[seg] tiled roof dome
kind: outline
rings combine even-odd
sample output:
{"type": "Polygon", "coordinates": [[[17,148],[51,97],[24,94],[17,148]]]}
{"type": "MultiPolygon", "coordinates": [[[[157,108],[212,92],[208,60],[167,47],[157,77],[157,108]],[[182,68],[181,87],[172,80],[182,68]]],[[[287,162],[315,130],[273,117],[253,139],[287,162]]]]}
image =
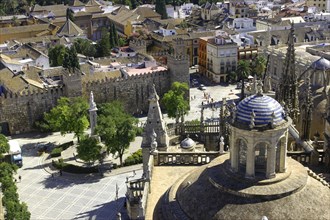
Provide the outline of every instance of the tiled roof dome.
{"type": "Polygon", "coordinates": [[[281,105],[274,99],[268,96],[257,94],[255,94],[244,99],[238,104],[236,114],[236,122],[244,125],[248,125],[251,123],[252,111],[254,114],[254,121],[255,127],[263,127],[269,125],[273,119],[274,125],[282,124],[285,118],[285,114],[283,109],[281,105]]]}
{"type": "Polygon", "coordinates": [[[313,69],[320,70],[326,70],[330,69],[330,61],[326,59],[323,57],[317,60],[318,61],[313,62],[311,66],[313,69]]]}
{"type": "Polygon", "coordinates": [[[197,144],[190,138],[188,137],[186,138],[182,141],[180,145],[181,145],[181,147],[185,149],[189,149],[195,146],[197,144]]]}

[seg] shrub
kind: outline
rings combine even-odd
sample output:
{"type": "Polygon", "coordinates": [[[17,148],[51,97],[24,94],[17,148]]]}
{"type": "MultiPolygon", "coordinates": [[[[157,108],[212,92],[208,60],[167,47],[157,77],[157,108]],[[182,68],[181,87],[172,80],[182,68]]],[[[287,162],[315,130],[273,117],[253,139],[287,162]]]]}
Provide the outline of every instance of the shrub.
{"type": "Polygon", "coordinates": [[[67,142],[62,144],[56,147],[58,148],[62,148],[63,150],[61,151],[65,150],[71,146],[73,146],[74,142],[73,144],[73,141],[69,141],[71,142],[67,142]]]}
{"type": "Polygon", "coordinates": [[[128,166],[141,163],[143,162],[142,151],[142,149],[139,149],[139,150],[135,152],[130,156],[127,157],[124,162],[124,166],[128,166]]]}
{"type": "Polygon", "coordinates": [[[71,173],[83,174],[92,173],[98,173],[98,168],[97,166],[89,167],[85,167],[77,166],[72,164],[66,163],[62,160],[64,159],[60,159],[57,161],[53,161],[52,163],[54,167],[63,171],[71,173]]]}
{"type": "Polygon", "coordinates": [[[61,156],[61,152],[63,151],[63,148],[59,147],[57,147],[53,149],[50,154],[51,157],[57,157],[61,156]]]}
{"type": "Polygon", "coordinates": [[[62,151],[67,149],[68,148],[73,145],[73,141],[69,141],[71,142],[62,143],[64,144],[59,145],[52,150],[50,154],[51,157],[57,157],[61,156],[61,153],[62,151]]]}
{"type": "Polygon", "coordinates": [[[117,169],[119,167],[117,163],[113,163],[112,165],[112,169],[117,169]]]}
{"type": "Polygon", "coordinates": [[[136,136],[142,136],[144,129],[143,127],[137,127],[136,130],[136,136]]]}

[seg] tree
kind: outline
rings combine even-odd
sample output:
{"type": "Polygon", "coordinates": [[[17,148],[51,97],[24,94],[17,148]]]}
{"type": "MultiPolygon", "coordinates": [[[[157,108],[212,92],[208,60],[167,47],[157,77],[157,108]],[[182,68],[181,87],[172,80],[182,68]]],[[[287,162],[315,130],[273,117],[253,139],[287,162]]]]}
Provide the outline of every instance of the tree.
{"type": "Polygon", "coordinates": [[[98,42],[97,47],[97,53],[98,57],[100,57],[109,56],[110,54],[111,49],[110,44],[109,37],[110,39],[109,32],[105,29],[103,29],[102,32],[102,37],[100,41],[98,42]]]}
{"type": "Polygon", "coordinates": [[[66,17],[67,21],[69,19],[72,21],[74,21],[74,15],[73,11],[69,8],[67,8],[66,13],[66,17]]]}
{"type": "Polygon", "coordinates": [[[77,149],[78,157],[84,161],[90,164],[93,164],[96,160],[100,159],[101,155],[102,146],[99,144],[97,139],[93,137],[88,137],[90,136],[86,135],[80,141],[77,147],[77,149]]]}
{"type": "Polygon", "coordinates": [[[17,170],[17,166],[15,165],[4,162],[0,163],[0,182],[2,185],[1,189],[3,193],[3,199],[2,197],[3,204],[6,210],[5,219],[19,219],[26,220],[30,219],[31,215],[31,214],[28,210],[27,205],[24,203],[20,203],[16,185],[15,185],[13,176],[16,172],[17,170]]]}
{"type": "Polygon", "coordinates": [[[138,4],[139,3],[135,0],[130,0],[130,1],[132,8],[130,9],[134,9],[137,8],[138,4]]]}
{"type": "Polygon", "coordinates": [[[136,135],[137,129],[137,122],[139,121],[124,111],[124,109],[121,103],[117,101],[113,102],[104,104],[100,106],[98,121],[98,124],[96,128],[96,131],[100,136],[102,140],[105,144],[107,148],[107,152],[118,156],[120,160],[121,166],[123,162],[122,159],[123,155],[129,147],[131,141],[134,141],[136,135]]]}
{"type": "Polygon", "coordinates": [[[66,48],[66,54],[65,52],[63,63],[63,67],[67,69],[71,72],[74,72],[76,68],[77,69],[80,69],[79,59],[78,58],[76,50],[74,45],[73,44],[70,48],[66,48]]]}
{"type": "Polygon", "coordinates": [[[19,3],[18,0],[1,0],[0,3],[0,9],[1,15],[9,15],[16,14],[17,8],[19,3]]]}
{"type": "Polygon", "coordinates": [[[0,134],[0,160],[3,156],[3,154],[8,153],[10,148],[7,138],[2,134],[0,134]]]}
{"type": "Polygon", "coordinates": [[[112,25],[112,33],[114,37],[114,45],[117,46],[118,46],[119,42],[119,39],[116,27],[115,26],[113,22],[112,25]]]}
{"type": "Polygon", "coordinates": [[[57,66],[61,66],[63,65],[63,61],[66,53],[66,49],[64,45],[56,45],[56,46],[49,48],[48,53],[50,64],[53,67],[57,66]]]}
{"type": "Polygon", "coordinates": [[[74,41],[74,45],[77,52],[78,53],[85,55],[85,56],[94,57],[96,53],[96,49],[94,45],[90,40],[86,39],[79,38],[74,41]]]}
{"type": "Polygon", "coordinates": [[[264,56],[259,56],[261,55],[257,56],[254,62],[254,72],[257,74],[258,78],[261,78],[264,73],[266,69],[266,60],[264,56]]]}
{"type": "Polygon", "coordinates": [[[165,3],[165,0],[156,0],[155,6],[156,4],[155,10],[157,13],[161,15],[161,19],[167,19],[168,16],[167,15],[165,3]]]}
{"type": "Polygon", "coordinates": [[[240,60],[238,63],[237,69],[236,71],[239,77],[242,82],[241,95],[241,100],[245,97],[244,92],[244,80],[248,77],[251,72],[250,62],[244,60],[240,60]]]}
{"type": "Polygon", "coordinates": [[[112,48],[116,46],[115,38],[113,29],[113,25],[111,22],[109,32],[109,40],[110,48],[112,48]]]}
{"type": "Polygon", "coordinates": [[[73,132],[78,139],[78,142],[80,137],[83,133],[85,129],[89,126],[89,122],[87,113],[89,108],[87,101],[80,97],[76,98],[70,98],[62,97],[58,100],[58,104],[48,113],[44,113],[44,121],[36,124],[42,129],[56,131],[60,131],[62,135],[73,132]]]}
{"type": "Polygon", "coordinates": [[[124,38],[120,37],[118,41],[118,46],[122,47],[123,46],[127,45],[127,40],[124,38]]]}
{"type": "Polygon", "coordinates": [[[119,39],[117,31],[115,26],[113,22],[112,24],[111,22],[109,31],[110,37],[109,35],[110,48],[111,48],[115,47],[119,45],[119,39]]]}
{"type": "Polygon", "coordinates": [[[187,99],[186,101],[185,94],[189,91],[189,87],[187,83],[174,82],[172,85],[170,90],[166,93],[164,95],[162,99],[162,103],[163,103],[166,109],[167,113],[169,117],[174,118],[178,115],[176,114],[179,113],[187,114],[189,109],[189,103],[187,99]]]}

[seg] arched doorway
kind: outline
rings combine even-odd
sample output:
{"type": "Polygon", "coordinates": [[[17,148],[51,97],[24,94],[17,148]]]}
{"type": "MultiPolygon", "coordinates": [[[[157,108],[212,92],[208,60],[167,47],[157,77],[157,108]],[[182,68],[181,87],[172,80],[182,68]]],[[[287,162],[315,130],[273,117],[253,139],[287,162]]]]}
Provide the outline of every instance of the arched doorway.
{"type": "Polygon", "coordinates": [[[269,146],[267,143],[263,142],[262,143],[258,143],[255,147],[255,174],[257,175],[258,173],[263,174],[265,174],[267,169],[267,162],[268,146],[269,146]]]}

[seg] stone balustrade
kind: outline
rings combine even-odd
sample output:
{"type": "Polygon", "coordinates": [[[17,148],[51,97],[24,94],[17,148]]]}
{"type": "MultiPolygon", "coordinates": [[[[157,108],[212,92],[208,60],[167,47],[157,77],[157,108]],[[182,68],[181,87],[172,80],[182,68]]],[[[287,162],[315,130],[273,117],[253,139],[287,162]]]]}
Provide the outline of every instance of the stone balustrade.
{"type": "Polygon", "coordinates": [[[165,165],[201,165],[206,164],[210,162],[215,158],[220,155],[218,151],[214,151],[212,152],[179,152],[175,153],[165,152],[159,152],[155,159],[155,164],[156,166],[165,165]]]}

